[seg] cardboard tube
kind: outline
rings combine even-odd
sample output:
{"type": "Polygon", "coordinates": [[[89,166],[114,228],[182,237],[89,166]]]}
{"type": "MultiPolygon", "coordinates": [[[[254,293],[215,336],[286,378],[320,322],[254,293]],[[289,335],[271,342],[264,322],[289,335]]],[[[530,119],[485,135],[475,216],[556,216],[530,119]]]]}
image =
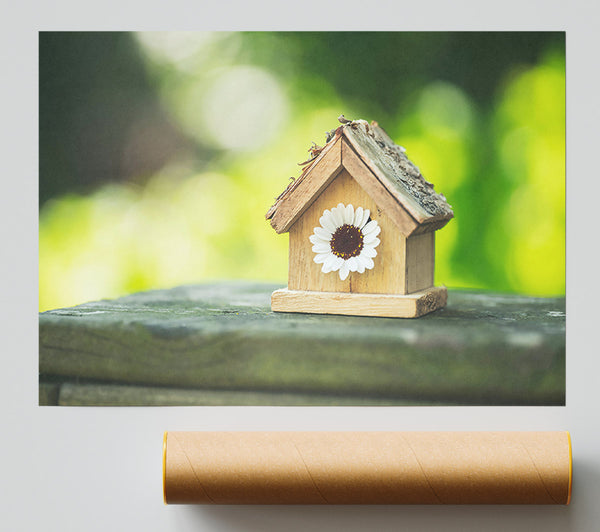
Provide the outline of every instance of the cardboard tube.
{"type": "Polygon", "coordinates": [[[166,432],[164,438],[163,463],[164,503],[195,504],[569,504],[571,489],[571,448],[569,432],[166,432]]]}

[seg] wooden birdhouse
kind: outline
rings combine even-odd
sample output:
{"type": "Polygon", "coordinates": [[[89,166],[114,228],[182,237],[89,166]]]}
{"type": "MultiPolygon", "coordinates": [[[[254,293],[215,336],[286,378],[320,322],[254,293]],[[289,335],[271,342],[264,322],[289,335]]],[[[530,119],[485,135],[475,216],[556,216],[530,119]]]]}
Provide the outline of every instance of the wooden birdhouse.
{"type": "Polygon", "coordinates": [[[265,215],[277,233],[289,232],[289,271],[287,288],[272,292],[272,311],[397,317],[418,317],[445,306],[447,298],[446,287],[434,287],[435,231],[443,227],[454,215],[443,195],[437,194],[406,155],[404,148],[395,144],[377,123],[361,120],[349,121],[340,116],[342,125],[328,134],[328,141],[323,148],[315,147],[300,176],[289,185],[265,215]]]}

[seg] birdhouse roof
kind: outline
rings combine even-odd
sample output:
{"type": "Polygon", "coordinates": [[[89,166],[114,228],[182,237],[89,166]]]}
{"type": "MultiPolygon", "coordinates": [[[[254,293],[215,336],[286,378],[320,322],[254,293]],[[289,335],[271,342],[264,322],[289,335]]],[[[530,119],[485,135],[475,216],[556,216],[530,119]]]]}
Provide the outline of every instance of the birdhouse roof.
{"type": "Polygon", "coordinates": [[[417,167],[406,156],[404,148],[395,144],[383,129],[375,122],[368,123],[364,120],[345,121],[335,130],[324,147],[312,150],[316,156],[307,163],[301,175],[286,188],[267,213],[266,217],[278,233],[286,232],[342,170],[346,169],[359,184],[373,199],[380,209],[386,213],[405,236],[436,230],[444,226],[453,216],[453,211],[443,195],[435,192],[433,185],[425,180],[417,167]]]}

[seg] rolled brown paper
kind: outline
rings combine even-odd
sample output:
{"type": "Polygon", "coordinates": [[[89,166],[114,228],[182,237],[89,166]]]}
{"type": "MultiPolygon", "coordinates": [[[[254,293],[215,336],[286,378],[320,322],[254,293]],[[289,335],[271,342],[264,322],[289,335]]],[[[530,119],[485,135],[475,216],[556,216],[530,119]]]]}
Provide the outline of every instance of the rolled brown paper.
{"type": "Polygon", "coordinates": [[[197,504],[570,504],[572,466],[570,437],[568,432],[166,432],[164,438],[163,463],[164,503],[197,504]]]}

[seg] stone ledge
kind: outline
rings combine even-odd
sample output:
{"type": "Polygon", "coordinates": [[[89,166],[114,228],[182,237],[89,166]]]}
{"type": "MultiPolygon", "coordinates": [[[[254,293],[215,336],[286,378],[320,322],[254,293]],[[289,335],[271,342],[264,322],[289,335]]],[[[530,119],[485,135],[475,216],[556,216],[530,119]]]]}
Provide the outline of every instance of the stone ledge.
{"type": "MultiPolygon", "coordinates": [[[[147,388],[147,403],[139,393],[134,404],[156,404],[157,388],[219,392],[221,404],[279,404],[280,394],[323,399],[315,404],[451,404],[478,405],[564,405],[565,396],[565,298],[538,298],[449,289],[447,307],[415,320],[327,315],[273,313],[270,309],[270,293],[279,286],[264,283],[234,282],[151,291],[42,313],[39,319],[40,343],[40,404],[54,404],[67,382],[147,388]],[[251,398],[256,392],[261,396],[258,403],[251,398]]],[[[207,404],[200,393],[195,404],[207,404]]]]}

